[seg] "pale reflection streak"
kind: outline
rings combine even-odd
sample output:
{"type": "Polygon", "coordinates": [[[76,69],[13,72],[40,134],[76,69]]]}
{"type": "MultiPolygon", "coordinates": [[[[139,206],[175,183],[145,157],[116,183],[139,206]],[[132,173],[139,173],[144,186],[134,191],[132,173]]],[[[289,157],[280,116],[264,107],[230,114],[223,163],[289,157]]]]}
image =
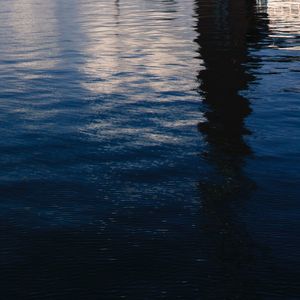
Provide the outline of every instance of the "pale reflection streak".
{"type": "Polygon", "coordinates": [[[82,68],[82,72],[88,75],[92,79],[82,83],[83,87],[95,93],[108,94],[118,91],[123,94],[130,93],[133,102],[139,98],[133,99],[132,94],[138,95],[140,90],[146,88],[150,91],[155,92],[168,91],[192,88],[190,84],[195,75],[197,67],[192,64],[192,56],[188,60],[187,55],[194,46],[191,36],[187,35],[180,24],[187,21],[182,17],[182,9],[189,9],[192,16],[192,1],[180,6],[174,2],[166,6],[172,13],[171,15],[167,9],[156,10],[155,3],[150,3],[146,1],[134,1],[104,2],[95,2],[81,3],[82,17],[86,23],[82,25],[89,30],[85,31],[88,40],[85,50],[87,59],[85,64],[82,68]],[[185,73],[184,80],[178,80],[174,74],[185,73]],[[172,51],[172,47],[176,47],[176,56],[172,51]],[[97,18],[92,14],[97,11],[97,18]],[[178,10],[176,19],[175,10],[178,10]]]}
{"type": "Polygon", "coordinates": [[[274,41],[274,47],[286,50],[300,51],[300,46],[295,43],[295,38],[299,35],[300,29],[300,0],[269,0],[267,6],[267,10],[269,21],[270,19],[269,25],[271,33],[270,36],[274,41]],[[280,39],[291,39],[292,48],[287,46],[286,44],[284,48],[276,45],[280,39]]]}
{"type": "Polygon", "coordinates": [[[179,4],[174,1],[166,2],[159,1],[154,2],[136,0],[132,1],[104,2],[81,2],[81,26],[86,36],[87,42],[84,49],[86,59],[81,69],[82,73],[86,75],[87,80],[81,82],[82,87],[103,98],[100,104],[93,104],[93,109],[99,115],[81,130],[92,139],[104,141],[119,140],[122,147],[163,144],[173,145],[178,144],[181,138],[174,132],[164,130],[168,128],[177,128],[188,127],[187,132],[191,131],[201,116],[196,108],[193,113],[186,111],[184,107],[170,110],[161,106],[151,107],[151,103],[165,103],[170,102],[173,106],[176,101],[182,101],[182,95],[186,100],[199,103],[199,97],[196,91],[197,83],[195,79],[200,67],[193,62],[197,47],[193,41],[196,35],[193,29],[193,1],[187,1],[179,4]],[[140,120],[140,126],[134,125],[134,120],[140,120]],[[187,14],[192,17],[186,19],[187,14]],[[109,100],[105,101],[106,94],[109,100]],[[109,119],[104,117],[110,115],[109,119]]]}

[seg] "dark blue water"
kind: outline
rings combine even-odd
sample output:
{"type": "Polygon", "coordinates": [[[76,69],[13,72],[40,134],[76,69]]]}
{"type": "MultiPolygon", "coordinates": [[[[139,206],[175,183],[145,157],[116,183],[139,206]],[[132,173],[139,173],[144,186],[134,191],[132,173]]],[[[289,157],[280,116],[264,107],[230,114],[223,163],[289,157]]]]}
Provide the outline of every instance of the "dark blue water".
{"type": "Polygon", "coordinates": [[[206,0],[118,0],[114,1],[52,0],[0,0],[0,194],[1,284],[0,299],[203,299],[299,299],[300,261],[299,247],[300,211],[299,111],[300,77],[300,3],[296,1],[206,0]]]}

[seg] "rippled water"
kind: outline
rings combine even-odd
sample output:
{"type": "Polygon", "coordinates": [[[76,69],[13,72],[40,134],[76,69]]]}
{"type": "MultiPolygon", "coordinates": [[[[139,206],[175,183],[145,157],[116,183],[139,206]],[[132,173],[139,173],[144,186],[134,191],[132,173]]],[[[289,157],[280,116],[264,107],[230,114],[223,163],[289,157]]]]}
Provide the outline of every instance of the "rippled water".
{"type": "Polygon", "coordinates": [[[261,0],[256,5],[253,1],[213,0],[117,0],[113,1],[53,0],[0,0],[0,158],[1,166],[0,177],[1,299],[295,299],[299,297],[299,197],[299,97],[300,3],[296,1],[261,0]]]}

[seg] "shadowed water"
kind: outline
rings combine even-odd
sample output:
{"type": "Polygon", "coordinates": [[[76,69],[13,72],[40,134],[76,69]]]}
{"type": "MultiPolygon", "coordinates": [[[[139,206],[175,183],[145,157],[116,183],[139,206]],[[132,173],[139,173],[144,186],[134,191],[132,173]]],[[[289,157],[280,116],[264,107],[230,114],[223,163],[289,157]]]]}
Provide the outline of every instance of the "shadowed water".
{"type": "Polygon", "coordinates": [[[297,299],[299,295],[299,196],[299,86],[299,51],[300,5],[297,1],[205,0],[132,0],[100,1],[0,0],[0,164],[0,233],[1,299],[267,299],[297,299]]]}

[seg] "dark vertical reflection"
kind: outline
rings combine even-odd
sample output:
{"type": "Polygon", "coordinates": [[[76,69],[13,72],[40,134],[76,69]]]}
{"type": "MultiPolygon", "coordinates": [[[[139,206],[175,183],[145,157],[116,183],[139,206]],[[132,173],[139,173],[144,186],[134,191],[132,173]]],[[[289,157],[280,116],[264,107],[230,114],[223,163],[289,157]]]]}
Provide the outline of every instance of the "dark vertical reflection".
{"type": "Polygon", "coordinates": [[[205,219],[205,227],[208,237],[210,261],[215,267],[210,269],[208,284],[209,290],[213,289],[217,299],[254,299],[257,295],[255,289],[259,283],[251,276],[254,267],[257,254],[257,248],[234,213],[234,207],[239,200],[249,196],[255,184],[243,173],[243,165],[245,158],[251,154],[251,149],[244,139],[245,135],[252,134],[245,126],[245,119],[251,112],[249,100],[241,95],[240,91],[246,89],[249,83],[255,79],[250,70],[246,69],[246,63],[251,60],[248,50],[249,46],[258,47],[267,30],[266,18],[262,18],[257,14],[255,1],[247,0],[197,0],[196,5],[197,25],[199,52],[205,68],[198,73],[199,91],[203,96],[205,121],[198,125],[200,131],[207,143],[207,149],[203,156],[213,168],[213,172],[199,184],[205,219]]]}
{"type": "Polygon", "coordinates": [[[116,15],[116,25],[119,25],[120,21],[119,23],[120,13],[120,0],[115,0],[115,4],[116,12],[115,17],[116,15]]]}

